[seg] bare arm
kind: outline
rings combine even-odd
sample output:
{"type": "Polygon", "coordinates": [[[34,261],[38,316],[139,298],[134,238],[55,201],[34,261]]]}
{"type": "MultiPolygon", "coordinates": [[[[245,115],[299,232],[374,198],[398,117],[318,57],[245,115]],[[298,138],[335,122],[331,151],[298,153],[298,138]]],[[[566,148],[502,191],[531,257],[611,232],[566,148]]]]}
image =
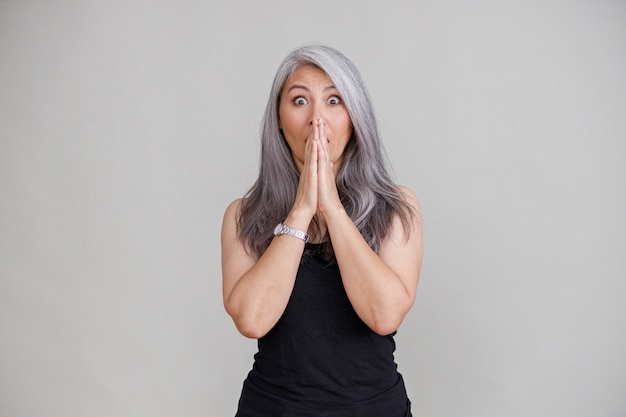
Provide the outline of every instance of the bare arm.
{"type": "Polygon", "coordinates": [[[414,302],[419,279],[422,260],[422,231],[418,203],[413,193],[406,189],[401,190],[415,211],[410,236],[406,236],[399,217],[394,218],[391,230],[377,254],[370,248],[345,212],[341,210],[327,213],[326,220],[345,289],[353,307],[359,316],[372,330],[381,335],[390,334],[398,328],[414,302]]]}
{"type": "MultiPolygon", "coordinates": [[[[241,200],[232,203],[226,211],[223,222],[221,241],[222,241],[222,265],[224,305],[227,312],[233,319],[239,331],[246,337],[259,338],[266,334],[276,323],[284,311],[294,286],[297,271],[304,247],[304,241],[293,237],[284,235],[273,240],[264,254],[257,260],[246,252],[244,245],[237,237],[236,222],[241,200]]],[[[306,230],[308,223],[305,217],[292,212],[285,222],[293,227],[306,230]]]]}
{"type": "MultiPolygon", "coordinates": [[[[273,327],[283,314],[294,286],[296,275],[304,248],[304,242],[296,237],[284,235],[274,239],[261,257],[257,260],[247,252],[243,242],[239,239],[237,231],[237,221],[241,204],[241,199],[232,203],[227,209],[224,217],[221,236],[222,254],[223,299],[226,311],[233,319],[239,331],[246,337],[259,338],[266,334],[273,327]]],[[[317,203],[317,142],[311,139],[315,136],[319,137],[319,130],[312,128],[306,150],[306,156],[294,205],[284,223],[291,227],[306,231],[316,211],[317,203]]]]}
{"type": "Polygon", "coordinates": [[[348,298],[359,317],[375,332],[382,335],[390,334],[397,329],[412,306],[415,299],[422,261],[422,227],[419,206],[415,195],[406,188],[402,187],[397,190],[414,211],[410,232],[407,237],[399,217],[394,218],[388,235],[377,254],[369,246],[343,208],[338,195],[328,144],[322,123],[319,145],[318,160],[318,200],[319,210],[325,220],[348,298]]]}
{"type": "MultiPolygon", "coordinates": [[[[400,219],[394,219],[391,229],[378,254],[369,247],[339,201],[322,122],[313,126],[306,150],[305,162],[293,208],[284,223],[301,230],[307,230],[313,216],[319,210],[325,220],[341,272],[345,289],[356,312],[367,325],[379,334],[389,334],[397,329],[414,302],[422,258],[422,237],[418,203],[413,194],[407,189],[400,190],[416,213],[409,236],[405,236],[400,219]]],[[[248,254],[238,236],[236,226],[241,200],[231,204],[225,212],[222,230],[222,264],[224,305],[240,332],[246,337],[259,338],[266,334],[280,318],[289,300],[304,247],[303,241],[289,236],[282,236],[273,240],[259,260],[248,254]]]]}

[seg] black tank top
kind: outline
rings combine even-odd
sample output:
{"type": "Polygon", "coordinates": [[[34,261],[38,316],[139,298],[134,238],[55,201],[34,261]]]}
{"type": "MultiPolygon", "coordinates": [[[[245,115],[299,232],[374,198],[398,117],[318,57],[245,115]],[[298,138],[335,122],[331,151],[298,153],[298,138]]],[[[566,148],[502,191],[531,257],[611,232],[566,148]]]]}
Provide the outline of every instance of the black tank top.
{"type": "Polygon", "coordinates": [[[395,343],[392,335],[379,336],[360,320],[351,305],[344,289],[337,263],[326,260],[321,245],[307,244],[297,275],[293,291],[284,313],[272,330],[259,340],[254,365],[243,386],[237,417],[279,417],[283,416],[348,417],[411,417],[410,407],[403,381],[394,360],[395,343]]]}

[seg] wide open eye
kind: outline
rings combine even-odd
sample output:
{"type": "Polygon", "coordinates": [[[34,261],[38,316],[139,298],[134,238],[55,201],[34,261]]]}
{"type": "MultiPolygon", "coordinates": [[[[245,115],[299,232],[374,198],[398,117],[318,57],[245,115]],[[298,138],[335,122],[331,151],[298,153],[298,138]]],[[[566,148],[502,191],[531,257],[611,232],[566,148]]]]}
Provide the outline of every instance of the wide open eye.
{"type": "Polygon", "coordinates": [[[331,96],[327,101],[328,104],[334,105],[341,104],[341,98],[338,96],[331,96]]]}
{"type": "Polygon", "coordinates": [[[304,97],[300,96],[299,96],[295,98],[294,97],[293,103],[296,105],[300,106],[308,104],[308,102],[304,97]]]}

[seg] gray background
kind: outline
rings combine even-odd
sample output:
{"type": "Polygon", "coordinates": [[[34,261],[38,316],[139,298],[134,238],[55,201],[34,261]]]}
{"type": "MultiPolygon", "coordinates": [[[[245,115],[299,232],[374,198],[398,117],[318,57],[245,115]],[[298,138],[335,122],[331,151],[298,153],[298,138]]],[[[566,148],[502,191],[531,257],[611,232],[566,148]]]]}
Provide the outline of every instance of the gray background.
{"type": "Polygon", "coordinates": [[[289,50],[311,40],[336,46],[354,60],[368,82],[397,181],[415,190],[423,206],[426,252],[416,304],[399,331],[397,357],[417,416],[626,416],[626,193],[626,1],[315,1],[126,1],[122,2],[2,1],[0,5],[0,413],[3,417],[142,416],[233,416],[242,381],[251,364],[256,342],[239,336],[222,306],[219,248],[220,223],[225,206],[247,190],[257,173],[259,123],[275,68],[289,50]]]}

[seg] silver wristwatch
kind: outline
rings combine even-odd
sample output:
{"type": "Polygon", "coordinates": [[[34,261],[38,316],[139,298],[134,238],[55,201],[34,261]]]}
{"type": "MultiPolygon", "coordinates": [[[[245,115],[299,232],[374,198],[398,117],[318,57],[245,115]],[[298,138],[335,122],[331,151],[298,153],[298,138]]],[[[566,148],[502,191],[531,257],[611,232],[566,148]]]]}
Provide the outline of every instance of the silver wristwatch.
{"type": "Polygon", "coordinates": [[[302,240],[306,243],[308,242],[309,236],[306,232],[296,229],[290,227],[280,222],[274,229],[274,236],[277,237],[284,234],[298,238],[302,240]]]}

